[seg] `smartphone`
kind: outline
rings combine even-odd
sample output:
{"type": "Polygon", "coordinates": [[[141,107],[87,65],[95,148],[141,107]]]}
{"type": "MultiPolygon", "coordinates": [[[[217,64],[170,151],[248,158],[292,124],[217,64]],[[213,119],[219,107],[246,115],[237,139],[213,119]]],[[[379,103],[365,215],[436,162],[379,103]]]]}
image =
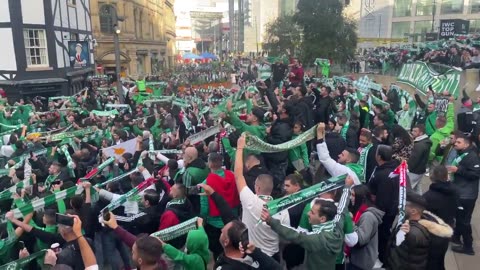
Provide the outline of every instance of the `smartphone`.
{"type": "Polygon", "coordinates": [[[61,183],[61,181],[60,180],[56,180],[52,182],[52,186],[55,185],[60,185],[61,183]]]}
{"type": "Polygon", "coordinates": [[[74,221],[73,217],[68,216],[57,213],[56,216],[56,223],[59,224],[72,227],[74,223],[74,221]]]}
{"type": "Polygon", "coordinates": [[[110,212],[108,208],[107,208],[105,209],[104,209],[102,213],[103,219],[105,221],[109,221],[110,219],[110,212]]]}
{"type": "Polygon", "coordinates": [[[192,186],[187,188],[187,193],[190,195],[197,195],[201,192],[200,191],[201,188],[197,186],[192,186]]]}

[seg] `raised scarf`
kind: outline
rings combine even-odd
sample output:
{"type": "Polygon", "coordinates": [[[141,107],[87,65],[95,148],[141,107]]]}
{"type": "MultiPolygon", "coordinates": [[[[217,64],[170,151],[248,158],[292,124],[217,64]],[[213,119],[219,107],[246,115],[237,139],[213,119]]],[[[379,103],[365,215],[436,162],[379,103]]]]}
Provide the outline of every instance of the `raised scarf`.
{"type": "Polygon", "coordinates": [[[345,125],[342,128],[340,133],[342,138],[346,140],[346,137],[349,126],[349,121],[347,121],[345,125]]]}
{"type": "Polygon", "coordinates": [[[365,181],[365,174],[367,170],[366,165],[367,167],[367,161],[369,150],[372,148],[373,144],[369,143],[371,144],[369,144],[361,150],[359,159],[357,163],[362,167],[364,171],[363,178],[365,181]]]}

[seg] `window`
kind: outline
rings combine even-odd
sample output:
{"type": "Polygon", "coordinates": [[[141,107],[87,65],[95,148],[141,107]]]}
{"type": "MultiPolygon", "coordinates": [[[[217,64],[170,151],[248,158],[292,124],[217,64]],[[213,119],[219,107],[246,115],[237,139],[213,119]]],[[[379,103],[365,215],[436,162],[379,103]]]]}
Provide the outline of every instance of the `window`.
{"type": "Polygon", "coordinates": [[[392,29],[391,38],[405,38],[405,34],[409,34],[410,32],[410,22],[393,22],[392,25],[392,29]]]}
{"type": "Polygon", "coordinates": [[[102,33],[109,34],[113,34],[114,32],[113,26],[115,23],[114,21],[116,12],[115,7],[111,5],[101,5],[99,14],[100,20],[100,29],[102,33]]]}
{"type": "Polygon", "coordinates": [[[418,34],[420,33],[424,33],[431,32],[432,25],[432,21],[417,21],[415,22],[414,23],[414,33],[418,34]]]}
{"type": "Polygon", "coordinates": [[[143,37],[143,11],[140,11],[139,16],[139,36],[141,40],[143,37]]]}
{"type": "Polygon", "coordinates": [[[68,5],[72,6],[76,6],[76,0],[68,0],[68,5]]]}
{"type": "Polygon", "coordinates": [[[411,16],[411,12],[412,0],[394,0],[394,5],[393,16],[396,17],[402,17],[411,16]]]}
{"type": "Polygon", "coordinates": [[[480,20],[470,20],[469,30],[469,34],[480,34],[480,20]]]}
{"type": "Polygon", "coordinates": [[[470,1],[471,11],[469,12],[474,13],[480,13],[480,0],[472,0],[470,1]]]}
{"type": "Polygon", "coordinates": [[[442,0],[441,7],[441,14],[461,14],[463,11],[463,4],[464,0],[442,0]]]}
{"type": "Polygon", "coordinates": [[[138,38],[137,23],[138,17],[137,12],[138,14],[138,11],[135,7],[134,12],[134,21],[135,37],[138,38]]]}
{"type": "Polygon", "coordinates": [[[152,40],[156,39],[155,38],[154,25],[153,23],[150,23],[150,31],[151,35],[150,35],[152,40]]]}
{"type": "Polygon", "coordinates": [[[138,75],[146,73],[145,72],[144,64],[145,56],[143,55],[138,55],[137,53],[137,73],[138,75]]]}
{"type": "Polygon", "coordinates": [[[28,67],[35,66],[49,66],[48,59],[47,44],[46,39],[45,30],[39,29],[24,29],[24,39],[26,55],[27,65],[28,67]]]}
{"type": "Polygon", "coordinates": [[[419,16],[432,16],[434,9],[434,1],[436,0],[417,0],[416,11],[416,15],[419,16]]]}
{"type": "Polygon", "coordinates": [[[78,33],[70,33],[70,41],[79,41],[79,37],[78,33]]]}

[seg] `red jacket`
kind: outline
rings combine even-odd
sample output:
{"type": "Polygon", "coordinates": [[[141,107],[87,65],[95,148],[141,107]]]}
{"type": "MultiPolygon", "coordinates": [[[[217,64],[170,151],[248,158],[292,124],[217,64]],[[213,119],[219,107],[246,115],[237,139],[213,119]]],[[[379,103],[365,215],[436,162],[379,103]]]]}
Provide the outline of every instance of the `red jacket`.
{"type": "Polygon", "coordinates": [[[293,72],[295,76],[293,76],[289,77],[290,82],[293,83],[299,84],[299,83],[303,82],[304,76],[304,72],[303,67],[292,67],[291,70],[292,74],[293,72]]]}

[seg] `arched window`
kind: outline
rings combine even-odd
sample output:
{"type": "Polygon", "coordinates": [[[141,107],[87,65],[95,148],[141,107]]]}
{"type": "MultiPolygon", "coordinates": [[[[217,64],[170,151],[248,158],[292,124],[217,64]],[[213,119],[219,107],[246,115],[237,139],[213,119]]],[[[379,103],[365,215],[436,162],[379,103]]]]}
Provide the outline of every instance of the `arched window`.
{"type": "Polygon", "coordinates": [[[115,13],[116,11],[114,6],[110,5],[101,5],[99,14],[100,20],[100,29],[102,33],[109,34],[113,34],[114,32],[113,26],[115,22],[114,23],[115,17],[115,13]]]}

